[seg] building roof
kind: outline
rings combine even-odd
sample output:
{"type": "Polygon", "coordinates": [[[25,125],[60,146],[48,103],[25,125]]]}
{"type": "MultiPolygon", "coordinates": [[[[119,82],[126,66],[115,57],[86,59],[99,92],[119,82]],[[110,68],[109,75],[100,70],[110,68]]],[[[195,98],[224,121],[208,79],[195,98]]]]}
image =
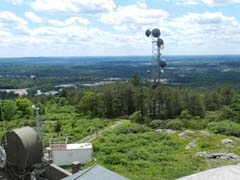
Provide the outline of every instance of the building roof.
{"type": "Polygon", "coordinates": [[[110,170],[98,165],[94,165],[96,166],[93,166],[84,170],[80,171],[77,173],[63,179],[64,180],[130,180],[110,170]]]}
{"type": "Polygon", "coordinates": [[[176,180],[235,180],[239,179],[240,175],[240,165],[229,165],[231,166],[226,166],[218,168],[208,170],[201,172],[188,176],[187,176],[176,180]]]}
{"type": "Polygon", "coordinates": [[[92,144],[90,143],[82,143],[78,144],[67,144],[67,149],[71,150],[76,149],[92,149],[92,144]]]}
{"type": "Polygon", "coordinates": [[[69,144],[59,143],[55,143],[57,144],[53,144],[46,148],[48,150],[64,150],[62,149],[67,150],[81,150],[88,149],[92,149],[92,144],[90,143],[83,143],[69,144]]]}

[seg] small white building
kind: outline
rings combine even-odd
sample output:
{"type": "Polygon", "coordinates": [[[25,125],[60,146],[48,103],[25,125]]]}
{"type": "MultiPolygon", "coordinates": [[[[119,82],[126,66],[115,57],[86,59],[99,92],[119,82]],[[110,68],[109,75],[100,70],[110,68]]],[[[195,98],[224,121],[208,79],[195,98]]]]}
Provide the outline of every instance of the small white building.
{"type": "Polygon", "coordinates": [[[71,165],[73,161],[78,161],[82,164],[84,164],[92,160],[93,153],[92,144],[90,143],[83,143],[79,144],[54,144],[50,145],[47,149],[49,154],[49,158],[53,161],[53,163],[60,166],[71,165]]]}
{"type": "Polygon", "coordinates": [[[42,95],[42,94],[41,90],[37,90],[36,96],[42,95]]]}

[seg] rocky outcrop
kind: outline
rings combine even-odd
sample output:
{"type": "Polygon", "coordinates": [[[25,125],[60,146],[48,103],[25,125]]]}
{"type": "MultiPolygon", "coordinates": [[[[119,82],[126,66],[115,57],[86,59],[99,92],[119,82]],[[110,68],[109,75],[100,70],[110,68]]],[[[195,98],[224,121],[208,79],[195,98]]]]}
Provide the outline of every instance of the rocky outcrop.
{"type": "Polygon", "coordinates": [[[168,134],[172,134],[176,132],[176,130],[168,129],[158,129],[155,131],[160,132],[167,133],[168,134]]]}
{"type": "Polygon", "coordinates": [[[186,130],[183,132],[178,134],[178,137],[181,139],[188,139],[191,137],[189,135],[194,133],[195,132],[190,130],[186,130]]]}
{"type": "Polygon", "coordinates": [[[194,174],[189,176],[183,177],[176,180],[236,180],[240,179],[240,165],[229,165],[231,166],[226,166],[218,168],[208,170],[194,174]]]}
{"type": "Polygon", "coordinates": [[[196,141],[197,140],[193,140],[193,141],[186,145],[185,149],[188,150],[192,148],[197,146],[196,141]]]}
{"type": "Polygon", "coordinates": [[[222,138],[221,143],[227,146],[232,146],[233,142],[233,140],[229,139],[223,139],[222,138]]]}
{"type": "Polygon", "coordinates": [[[236,154],[232,153],[228,153],[214,152],[199,152],[195,154],[197,156],[204,157],[210,160],[229,160],[236,161],[240,160],[239,156],[236,154]]]}
{"type": "Polygon", "coordinates": [[[206,131],[202,130],[198,132],[200,132],[200,135],[205,136],[209,136],[209,133],[206,131]]]}

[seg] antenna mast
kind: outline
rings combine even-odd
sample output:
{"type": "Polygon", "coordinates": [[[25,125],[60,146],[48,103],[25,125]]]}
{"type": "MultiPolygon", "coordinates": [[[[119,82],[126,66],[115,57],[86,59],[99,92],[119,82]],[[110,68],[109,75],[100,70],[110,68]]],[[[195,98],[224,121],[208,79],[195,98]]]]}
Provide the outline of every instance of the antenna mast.
{"type": "Polygon", "coordinates": [[[41,136],[43,135],[42,130],[42,120],[41,120],[39,112],[40,108],[39,108],[34,105],[32,105],[32,107],[35,111],[36,125],[38,134],[41,140],[42,140],[43,137],[41,136]]]}
{"type": "Polygon", "coordinates": [[[152,30],[148,30],[150,29],[146,30],[145,34],[147,37],[151,37],[152,41],[152,52],[151,65],[150,70],[147,71],[152,74],[153,82],[154,83],[153,88],[154,88],[158,87],[161,83],[161,78],[160,80],[161,75],[164,71],[164,69],[166,65],[166,61],[161,58],[161,49],[165,48],[164,47],[164,41],[160,38],[161,34],[161,31],[158,29],[156,28],[151,31],[152,30]]]}

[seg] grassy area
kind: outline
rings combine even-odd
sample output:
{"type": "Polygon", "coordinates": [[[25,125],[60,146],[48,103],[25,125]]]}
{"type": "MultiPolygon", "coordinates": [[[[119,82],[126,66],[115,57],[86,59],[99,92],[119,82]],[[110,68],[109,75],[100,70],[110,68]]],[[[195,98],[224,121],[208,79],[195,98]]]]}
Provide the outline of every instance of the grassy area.
{"type": "MultiPolygon", "coordinates": [[[[239,149],[240,143],[239,139],[232,138],[235,143],[233,147],[228,147],[221,144],[221,140],[230,137],[211,133],[208,137],[201,135],[200,131],[195,131],[195,133],[190,135],[188,139],[179,139],[177,135],[180,131],[170,135],[168,134],[157,132],[145,126],[131,123],[125,123],[125,124],[107,132],[101,137],[100,137],[93,142],[94,148],[95,163],[94,161],[89,164],[97,163],[113,170],[133,180],[158,180],[173,179],[187,175],[210,168],[209,165],[204,158],[194,156],[195,152],[205,151],[228,152],[232,152],[240,155],[239,149]],[[184,147],[194,139],[196,140],[197,146],[186,151],[184,147]]],[[[230,161],[220,161],[216,162],[211,162],[210,167],[219,166],[231,163],[230,161]]]]}
{"type": "MultiPolygon", "coordinates": [[[[45,114],[41,117],[43,120],[43,133],[45,146],[47,146],[49,138],[54,138],[59,137],[68,136],[69,142],[75,142],[80,140],[86,136],[101,130],[113,124],[113,121],[108,119],[96,118],[91,119],[87,117],[82,117],[75,113],[72,106],[65,106],[59,107],[61,106],[48,105],[45,114]]],[[[28,126],[35,127],[36,125],[34,117],[29,119],[23,118],[9,121],[5,121],[7,131],[11,130],[15,128],[19,128],[24,126],[28,126]]],[[[1,129],[0,134],[2,137],[3,133],[3,124],[4,123],[0,122],[1,129]]]]}
{"type": "MultiPolygon", "coordinates": [[[[223,152],[230,152],[240,155],[239,149],[240,145],[240,140],[237,138],[213,133],[209,131],[209,136],[202,135],[200,130],[195,130],[194,133],[188,135],[189,137],[181,140],[177,135],[184,130],[179,130],[172,134],[157,132],[153,129],[144,125],[123,121],[120,125],[113,128],[107,128],[112,126],[115,122],[108,119],[83,117],[76,113],[74,107],[66,105],[60,106],[49,103],[45,108],[45,113],[42,117],[43,121],[44,139],[45,144],[47,147],[49,138],[54,137],[68,136],[70,142],[75,142],[97,131],[108,129],[107,131],[103,131],[103,135],[93,141],[94,153],[93,161],[85,165],[83,168],[90,166],[97,163],[121,174],[133,180],[170,180],[207,169],[228,164],[239,163],[231,161],[206,161],[204,158],[195,156],[195,153],[204,151],[223,152]],[[221,144],[221,140],[227,138],[231,138],[234,142],[233,146],[226,146],[221,144]],[[186,145],[194,140],[196,141],[196,146],[188,150],[185,149],[186,145]]],[[[34,117],[28,119],[21,118],[6,122],[6,129],[8,130],[29,125],[35,127],[35,122],[34,117]]],[[[189,127],[195,127],[193,121],[199,125],[200,123],[196,120],[188,120],[189,127]]],[[[219,129],[218,124],[214,124],[212,130],[219,129]]],[[[192,129],[200,129],[206,125],[204,125],[192,129]]],[[[0,133],[3,134],[3,127],[0,133]]],[[[175,122],[177,120],[171,120],[175,122]]]]}

